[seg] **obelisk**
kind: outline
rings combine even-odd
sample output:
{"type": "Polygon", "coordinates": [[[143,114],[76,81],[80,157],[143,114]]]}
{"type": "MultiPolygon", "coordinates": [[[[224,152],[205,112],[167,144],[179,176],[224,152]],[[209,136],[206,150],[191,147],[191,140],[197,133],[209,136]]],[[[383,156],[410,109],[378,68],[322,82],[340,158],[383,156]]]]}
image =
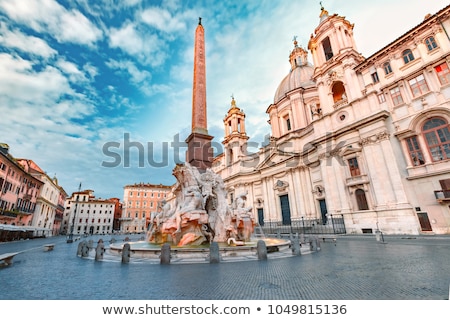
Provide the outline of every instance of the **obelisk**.
{"type": "Polygon", "coordinates": [[[192,106],[192,125],[191,132],[186,141],[187,145],[186,162],[202,171],[211,167],[213,155],[211,144],[213,137],[208,134],[207,125],[206,87],[205,45],[204,36],[204,29],[201,23],[201,17],[199,21],[195,34],[194,57],[193,91],[192,106]]]}

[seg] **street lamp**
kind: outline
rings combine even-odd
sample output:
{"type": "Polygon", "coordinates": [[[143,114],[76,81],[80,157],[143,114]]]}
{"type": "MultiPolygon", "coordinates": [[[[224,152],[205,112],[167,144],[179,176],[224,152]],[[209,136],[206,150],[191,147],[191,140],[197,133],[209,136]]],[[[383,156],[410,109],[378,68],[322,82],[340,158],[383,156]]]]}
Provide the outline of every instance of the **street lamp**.
{"type": "Polygon", "coordinates": [[[81,183],[80,181],[77,197],[76,195],[75,206],[74,213],[72,223],[71,230],[69,235],[66,241],[68,243],[72,243],[73,241],[73,235],[75,223],[75,221],[77,210],[79,195],[79,193],[81,189],[81,183]]]}

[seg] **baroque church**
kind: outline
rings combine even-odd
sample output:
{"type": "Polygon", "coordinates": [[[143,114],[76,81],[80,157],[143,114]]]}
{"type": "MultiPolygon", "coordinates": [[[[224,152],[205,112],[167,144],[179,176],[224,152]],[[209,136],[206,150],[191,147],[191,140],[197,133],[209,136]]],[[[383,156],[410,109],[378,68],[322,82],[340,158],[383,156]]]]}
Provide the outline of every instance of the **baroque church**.
{"type": "Polygon", "coordinates": [[[245,114],[234,99],[223,122],[225,127],[224,152],[213,159],[212,169],[222,177],[226,186],[230,204],[237,194],[247,193],[247,204],[253,206],[253,212],[260,225],[286,225],[302,220],[327,224],[334,216],[344,219],[347,233],[357,234],[381,231],[386,234],[450,234],[450,5],[433,14],[428,15],[416,26],[366,59],[359,53],[353,35],[354,25],[344,17],[321,10],[319,24],[311,35],[306,50],[295,41],[289,57],[290,71],[276,89],[273,101],[266,110],[271,129],[270,142],[255,153],[247,153],[246,146],[248,139],[245,128],[245,114]],[[308,53],[312,56],[313,65],[308,60],[308,53]]]}

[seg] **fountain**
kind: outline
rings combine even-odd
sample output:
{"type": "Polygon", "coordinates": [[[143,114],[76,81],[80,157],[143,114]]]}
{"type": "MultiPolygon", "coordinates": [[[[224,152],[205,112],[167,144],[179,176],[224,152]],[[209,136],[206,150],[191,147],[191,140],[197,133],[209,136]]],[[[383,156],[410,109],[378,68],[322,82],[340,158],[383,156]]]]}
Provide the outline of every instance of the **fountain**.
{"type": "MultiPolygon", "coordinates": [[[[246,207],[247,193],[240,194],[232,206],[228,205],[224,183],[221,177],[211,170],[212,154],[211,141],[213,137],[207,132],[206,83],[204,29],[200,19],[196,29],[194,51],[194,69],[192,111],[192,130],[186,141],[187,145],[186,162],[175,166],[172,173],[177,181],[172,190],[172,199],[159,203],[157,212],[151,214],[146,239],[142,241],[110,244],[109,248],[99,248],[105,251],[106,256],[122,256],[122,262],[127,262],[131,259],[143,259],[155,261],[165,264],[175,261],[202,262],[206,261],[215,262],[235,259],[249,259],[266,256],[270,253],[289,251],[291,241],[285,240],[252,237],[257,224],[251,207],[246,207]]],[[[99,252],[96,257],[102,257],[99,252]]]]}
{"type": "MultiPolygon", "coordinates": [[[[257,257],[258,240],[264,241],[267,252],[278,252],[290,249],[290,241],[265,237],[257,238],[254,232],[257,223],[252,213],[252,207],[246,207],[247,193],[243,193],[238,196],[232,207],[227,204],[226,192],[222,178],[209,168],[202,173],[197,168],[187,163],[175,165],[173,173],[177,180],[172,190],[173,198],[170,202],[165,200],[160,202],[157,212],[152,212],[145,241],[129,242],[131,255],[140,259],[161,259],[161,246],[170,244],[172,260],[196,262],[207,261],[210,257],[210,246],[214,243],[218,243],[219,253],[219,260],[251,259],[257,257]]],[[[109,247],[109,252],[116,255],[121,255],[123,250],[123,244],[113,242],[109,247]]]]}

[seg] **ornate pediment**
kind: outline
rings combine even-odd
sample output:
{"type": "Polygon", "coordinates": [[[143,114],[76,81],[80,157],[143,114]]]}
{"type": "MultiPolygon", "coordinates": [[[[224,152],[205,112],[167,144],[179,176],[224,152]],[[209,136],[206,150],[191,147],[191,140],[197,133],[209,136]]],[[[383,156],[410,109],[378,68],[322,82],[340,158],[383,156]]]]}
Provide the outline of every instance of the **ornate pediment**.
{"type": "Polygon", "coordinates": [[[290,184],[286,181],[282,180],[277,180],[273,188],[273,189],[278,191],[281,192],[279,191],[284,191],[289,185],[290,184]]]}

